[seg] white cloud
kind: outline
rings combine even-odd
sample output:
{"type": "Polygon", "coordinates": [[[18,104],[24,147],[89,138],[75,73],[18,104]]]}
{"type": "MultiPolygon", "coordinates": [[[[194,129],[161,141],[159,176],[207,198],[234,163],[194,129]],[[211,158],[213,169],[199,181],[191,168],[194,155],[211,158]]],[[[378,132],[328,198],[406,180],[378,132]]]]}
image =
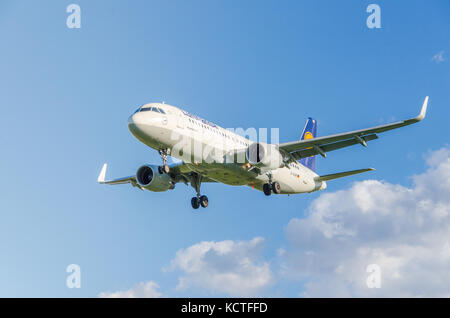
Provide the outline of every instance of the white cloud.
{"type": "Polygon", "coordinates": [[[149,281],[147,282],[142,282],[134,286],[130,289],[125,291],[109,292],[103,292],[99,294],[99,297],[104,298],[157,298],[162,296],[162,294],[156,290],[159,288],[158,284],[153,281],[149,281]]]}
{"type": "MultiPolygon", "coordinates": [[[[430,153],[426,156],[427,169],[424,173],[411,177],[412,183],[409,187],[376,180],[357,181],[349,188],[333,192],[325,192],[309,205],[306,217],[291,219],[286,228],[287,245],[278,249],[271,265],[260,256],[264,245],[264,238],[257,237],[249,241],[204,241],[178,251],[171,262],[170,269],[181,273],[178,278],[177,290],[188,290],[199,289],[213,294],[222,293],[234,296],[260,296],[277,282],[298,284],[299,294],[303,296],[336,297],[344,296],[369,297],[375,296],[392,297],[441,296],[450,297],[450,204],[450,149],[446,147],[430,153]],[[369,289],[366,283],[369,274],[366,270],[369,264],[377,264],[381,269],[381,289],[369,289]]],[[[159,297],[158,285],[151,281],[136,286],[126,291],[99,294],[100,297],[159,297]]]]}
{"type": "Polygon", "coordinates": [[[431,61],[438,63],[440,63],[446,60],[444,58],[443,56],[444,52],[443,50],[433,56],[431,59],[431,61]]]}
{"type": "Polygon", "coordinates": [[[375,180],[368,180],[354,183],[349,189],[323,194],[310,205],[307,218],[302,219],[294,218],[289,222],[286,231],[290,246],[284,252],[282,256],[285,262],[282,273],[287,277],[300,279],[304,282],[303,295],[310,296],[450,296],[450,213],[450,149],[445,148],[429,154],[427,161],[429,168],[425,173],[413,177],[413,185],[408,187],[375,180]],[[366,284],[367,275],[366,269],[369,264],[378,264],[381,268],[382,285],[380,289],[369,289],[366,284]]]}
{"type": "Polygon", "coordinates": [[[269,263],[260,261],[260,253],[264,245],[264,238],[258,237],[248,241],[231,241],[231,240],[216,242],[212,241],[208,242],[201,242],[184,249],[179,250],[171,263],[171,269],[178,269],[182,271],[182,276],[179,277],[178,290],[184,290],[195,287],[205,289],[213,293],[225,293],[234,296],[250,296],[258,295],[261,291],[272,283],[273,277],[269,263]]]}

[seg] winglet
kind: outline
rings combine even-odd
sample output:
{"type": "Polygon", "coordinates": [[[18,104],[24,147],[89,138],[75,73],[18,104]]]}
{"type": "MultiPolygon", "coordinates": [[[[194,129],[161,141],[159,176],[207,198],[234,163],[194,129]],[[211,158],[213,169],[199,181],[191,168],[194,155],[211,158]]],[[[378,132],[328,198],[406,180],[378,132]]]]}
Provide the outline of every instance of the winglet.
{"type": "Polygon", "coordinates": [[[415,118],[418,121],[420,121],[424,119],[426,114],[427,108],[429,97],[430,96],[426,96],[426,98],[425,99],[419,115],[415,118]]]}
{"type": "Polygon", "coordinates": [[[102,168],[100,174],[99,174],[97,182],[100,183],[104,183],[105,181],[106,172],[107,168],[107,164],[105,163],[102,168]]]}

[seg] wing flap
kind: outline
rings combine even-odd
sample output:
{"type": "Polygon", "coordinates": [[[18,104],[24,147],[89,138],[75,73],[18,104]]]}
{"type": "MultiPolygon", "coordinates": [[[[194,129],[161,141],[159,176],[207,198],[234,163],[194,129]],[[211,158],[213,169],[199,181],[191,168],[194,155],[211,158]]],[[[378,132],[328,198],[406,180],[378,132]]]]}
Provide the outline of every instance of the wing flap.
{"type": "MultiPolygon", "coordinates": [[[[320,146],[320,148],[324,153],[335,150],[350,146],[361,143],[361,141],[355,138],[336,142],[320,146]]],[[[317,148],[312,147],[298,151],[292,153],[293,157],[297,160],[308,157],[320,154],[317,148]]],[[[377,134],[373,134],[361,137],[360,138],[365,142],[370,141],[378,138],[377,134]]]]}

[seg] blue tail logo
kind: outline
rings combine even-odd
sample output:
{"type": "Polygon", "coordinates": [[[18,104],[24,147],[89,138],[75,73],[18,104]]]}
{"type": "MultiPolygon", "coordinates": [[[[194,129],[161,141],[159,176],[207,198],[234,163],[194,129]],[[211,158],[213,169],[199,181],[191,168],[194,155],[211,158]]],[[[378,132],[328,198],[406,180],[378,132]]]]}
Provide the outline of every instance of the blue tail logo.
{"type": "MultiPolygon", "coordinates": [[[[309,117],[303,130],[300,140],[306,140],[315,138],[317,135],[317,121],[309,117]]],[[[303,158],[299,161],[300,163],[308,168],[313,171],[315,171],[315,156],[310,156],[312,157],[303,158]]]]}

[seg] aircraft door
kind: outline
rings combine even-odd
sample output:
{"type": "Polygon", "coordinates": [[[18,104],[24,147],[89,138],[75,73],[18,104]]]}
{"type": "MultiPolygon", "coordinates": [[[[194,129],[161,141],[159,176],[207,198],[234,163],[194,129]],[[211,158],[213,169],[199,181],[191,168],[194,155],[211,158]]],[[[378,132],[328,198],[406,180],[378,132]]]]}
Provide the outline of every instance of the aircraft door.
{"type": "Polygon", "coordinates": [[[181,112],[179,115],[178,113],[177,126],[180,128],[185,128],[185,117],[181,112]]]}

